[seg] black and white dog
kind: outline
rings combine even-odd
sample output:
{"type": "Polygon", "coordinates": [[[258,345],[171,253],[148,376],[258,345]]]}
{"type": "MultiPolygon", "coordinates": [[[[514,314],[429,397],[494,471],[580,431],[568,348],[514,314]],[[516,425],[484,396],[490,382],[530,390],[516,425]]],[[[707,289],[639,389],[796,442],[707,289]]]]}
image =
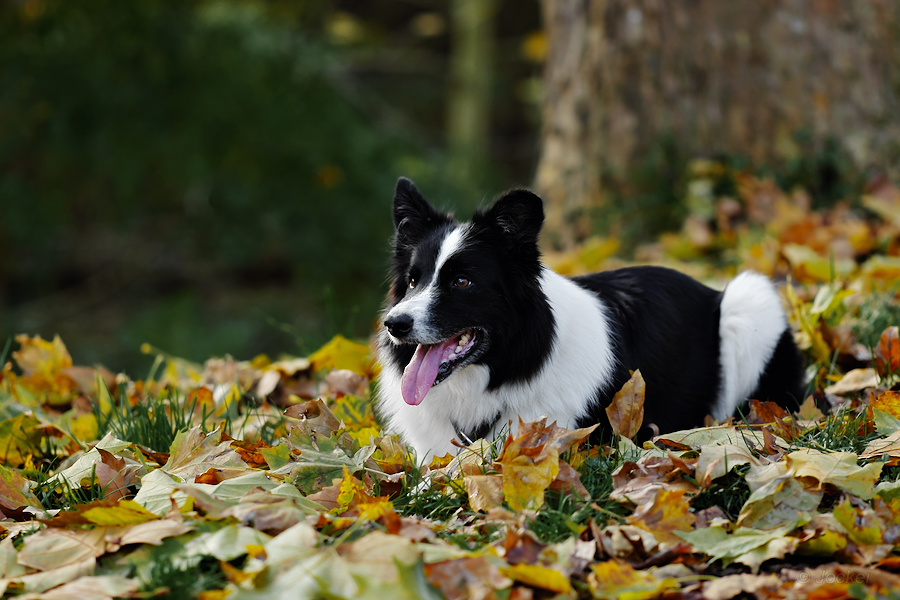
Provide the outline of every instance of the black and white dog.
{"type": "Polygon", "coordinates": [[[382,367],[378,392],[378,409],[388,429],[398,432],[424,458],[453,451],[453,437],[465,443],[486,436],[520,417],[527,421],[544,416],[566,428],[609,422],[604,409],[635,369],[640,369],[646,381],[645,424],[655,424],[662,433],[699,426],[708,413],[722,421],[750,397],[795,407],[802,399],[803,365],[777,291],[768,277],[744,271],[720,293],[679,272],[659,267],[633,267],[566,279],[541,263],[537,241],[544,217],[541,198],[526,190],[509,191],[465,224],[434,208],[408,179],[399,179],[392,208],[395,226],[391,285],[378,345],[382,367]]]}

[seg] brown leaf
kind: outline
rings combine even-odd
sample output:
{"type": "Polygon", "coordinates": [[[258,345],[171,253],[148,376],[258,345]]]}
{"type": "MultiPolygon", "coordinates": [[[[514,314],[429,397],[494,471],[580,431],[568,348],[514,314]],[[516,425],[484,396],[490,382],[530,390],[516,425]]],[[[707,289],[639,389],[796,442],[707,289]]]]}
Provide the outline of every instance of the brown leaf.
{"type": "Polygon", "coordinates": [[[442,592],[448,600],[454,600],[473,599],[480,600],[493,597],[496,590],[504,589],[512,586],[512,580],[502,575],[498,567],[488,560],[486,556],[473,557],[456,559],[425,565],[425,574],[429,581],[442,592]]]}
{"type": "MultiPolygon", "coordinates": [[[[599,530],[594,530],[594,535],[596,539],[604,557],[624,559],[633,561],[645,559],[657,551],[659,547],[659,543],[654,534],[644,528],[633,525],[611,525],[599,530]]],[[[596,527],[592,524],[592,530],[596,527]]]]}
{"type": "Polygon", "coordinates": [[[322,435],[326,437],[339,430],[341,425],[340,421],[322,399],[318,399],[297,404],[286,409],[284,413],[285,417],[300,419],[299,428],[308,433],[322,435]]]}
{"type": "Polygon", "coordinates": [[[503,485],[503,477],[497,473],[490,475],[468,475],[464,477],[464,482],[470,505],[473,510],[480,511],[486,511],[492,508],[502,505],[504,500],[503,485]]]}
{"type": "Polygon", "coordinates": [[[37,508],[42,508],[40,502],[37,498],[30,490],[28,480],[17,472],[0,465],[0,509],[5,509],[14,510],[26,506],[37,508]]]}
{"type": "Polygon", "coordinates": [[[630,439],[635,437],[643,424],[644,414],[644,405],[646,390],[646,385],[640,370],[636,370],[629,379],[616,394],[606,410],[607,415],[612,428],[616,433],[630,439]]]}
{"type": "Polygon", "coordinates": [[[504,542],[504,546],[507,561],[511,564],[535,564],[539,561],[541,554],[546,546],[538,541],[532,532],[521,528],[510,528],[507,532],[504,542]]]}

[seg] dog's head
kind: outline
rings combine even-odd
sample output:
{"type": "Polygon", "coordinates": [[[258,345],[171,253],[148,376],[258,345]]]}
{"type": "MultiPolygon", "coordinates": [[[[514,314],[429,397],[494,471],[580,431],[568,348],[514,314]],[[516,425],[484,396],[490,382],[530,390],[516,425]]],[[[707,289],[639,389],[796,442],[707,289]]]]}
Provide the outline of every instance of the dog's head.
{"type": "Polygon", "coordinates": [[[498,338],[505,335],[511,315],[516,312],[516,299],[534,289],[540,272],[539,252],[537,242],[544,216],[541,198],[526,190],[513,190],[499,197],[489,209],[476,212],[470,222],[460,223],[450,214],[439,211],[426,200],[410,180],[403,178],[398,181],[393,208],[395,228],[391,290],[384,326],[399,362],[406,365],[401,384],[404,400],[410,404],[420,404],[431,387],[450,377],[453,373],[485,358],[498,338]]]}

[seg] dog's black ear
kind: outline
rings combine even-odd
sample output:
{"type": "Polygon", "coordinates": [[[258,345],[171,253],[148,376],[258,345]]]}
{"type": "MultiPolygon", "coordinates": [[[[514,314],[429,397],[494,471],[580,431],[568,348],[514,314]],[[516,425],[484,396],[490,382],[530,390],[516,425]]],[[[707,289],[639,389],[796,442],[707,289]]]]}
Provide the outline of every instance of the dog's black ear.
{"type": "Polygon", "coordinates": [[[489,223],[493,222],[513,244],[536,244],[544,219],[543,202],[541,198],[528,190],[517,189],[507,192],[502,196],[480,217],[489,223]]]}
{"type": "Polygon", "coordinates": [[[402,176],[397,183],[393,206],[393,217],[398,241],[409,243],[417,241],[424,233],[442,223],[447,223],[452,220],[451,216],[435,209],[419,191],[413,182],[402,176]]]}

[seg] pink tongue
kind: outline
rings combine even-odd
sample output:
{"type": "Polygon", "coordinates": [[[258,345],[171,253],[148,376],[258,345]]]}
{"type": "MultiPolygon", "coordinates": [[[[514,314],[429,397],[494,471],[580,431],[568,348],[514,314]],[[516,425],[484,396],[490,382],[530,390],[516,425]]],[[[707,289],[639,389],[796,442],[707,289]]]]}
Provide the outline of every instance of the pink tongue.
{"type": "Polygon", "coordinates": [[[455,346],[457,342],[453,340],[449,340],[440,344],[432,345],[419,345],[412,359],[405,369],[401,378],[401,392],[406,403],[412,405],[419,405],[433,385],[438,373],[445,349],[451,345],[455,346]]]}

